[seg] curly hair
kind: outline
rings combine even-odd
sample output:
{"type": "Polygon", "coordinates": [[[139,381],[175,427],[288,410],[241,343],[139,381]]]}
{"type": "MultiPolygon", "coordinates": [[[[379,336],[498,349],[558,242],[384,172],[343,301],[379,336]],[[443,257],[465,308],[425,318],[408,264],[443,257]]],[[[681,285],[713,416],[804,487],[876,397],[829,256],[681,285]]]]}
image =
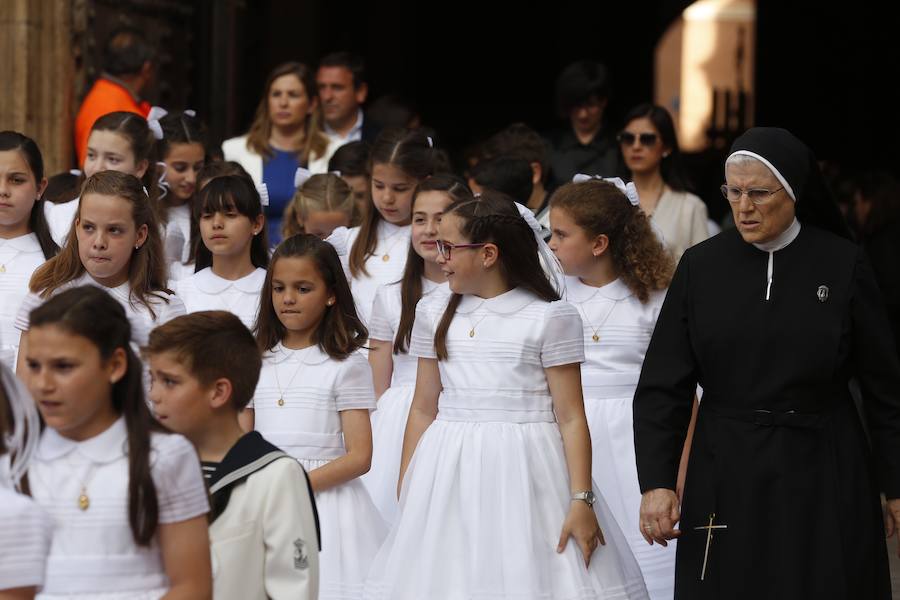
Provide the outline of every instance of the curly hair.
{"type": "Polygon", "coordinates": [[[641,302],[647,302],[651,291],[667,289],[674,270],[674,260],[654,231],[646,214],[638,207],[633,206],[625,195],[613,184],[598,179],[579,183],[569,183],[559,188],[551,199],[551,207],[564,211],[580,227],[593,236],[604,235],[608,237],[610,251],[614,267],[619,276],[641,302]]]}

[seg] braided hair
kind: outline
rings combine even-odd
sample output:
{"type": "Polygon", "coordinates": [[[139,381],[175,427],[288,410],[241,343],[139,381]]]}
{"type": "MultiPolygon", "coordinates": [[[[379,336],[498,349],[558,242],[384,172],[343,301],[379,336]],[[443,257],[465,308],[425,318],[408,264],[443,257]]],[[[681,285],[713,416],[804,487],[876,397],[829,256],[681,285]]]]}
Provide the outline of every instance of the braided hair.
{"type": "MultiPolygon", "coordinates": [[[[454,202],[445,210],[444,215],[453,214],[461,221],[460,232],[470,243],[489,242],[497,246],[499,257],[498,261],[501,275],[509,288],[522,288],[549,302],[559,300],[560,297],[547,277],[539,261],[537,242],[531,228],[521,216],[510,197],[501,193],[487,190],[478,197],[454,202]]],[[[449,327],[463,296],[454,292],[435,332],[435,348],[438,359],[443,360],[449,358],[446,341],[449,327]]]]}

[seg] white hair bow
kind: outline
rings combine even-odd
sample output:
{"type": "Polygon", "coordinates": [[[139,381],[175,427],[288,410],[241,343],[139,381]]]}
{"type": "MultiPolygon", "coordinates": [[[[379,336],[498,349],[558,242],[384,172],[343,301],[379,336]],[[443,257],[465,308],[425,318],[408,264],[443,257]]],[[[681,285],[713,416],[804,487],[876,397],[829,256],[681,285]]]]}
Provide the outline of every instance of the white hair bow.
{"type": "Polygon", "coordinates": [[[430,136],[426,136],[427,142],[429,147],[433,149],[434,145],[434,142],[432,137],[430,136]]]}
{"type": "Polygon", "coordinates": [[[83,173],[81,170],[77,169],[72,169],[68,172],[72,175],[77,176],[75,177],[80,177],[83,173]]]}
{"type": "Polygon", "coordinates": [[[532,230],[538,246],[538,252],[539,258],[545,273],[553,286],[561,297],[564,295],[565,287],[565,274],[560,262],[548,245],[544,240],[542,227],[535,218],[531,210],[526,206],[516,202],[515,204],[521,217],[522,217],[532,230]]]}
{"type": "Polygon", "coordinates": [[[168,113],[165,109],[157,106],[153,106],[150,111],[147,117],[147,123],[156,140],[162,140],[164,137],[160,121],[161,118],[165,117],[168,113]]]}
{"type": "Polygon", "coordinates": [[[167,194],[169,190],[169,185],[166,179],[168,168],[167,163],[160,161],[155,163],[160,172],[160,175],[158,179],[158,186],[160,190],[160,194],[159,199],[164,198],[167,194]]]}
{"type": "Polygon", "coordinates": [[[299,167],[295,172],[294,181],[294,185],[295,189],[300,187],[313,175],[307,168],[299,167]]]}
{"type": "Polygon", "coordinates": [[[341,171],[339,170],[333,170],[328,172],[330,174],[332,174],[338,177],[341,177],[341,171]]]}
{"type": "Polygon", "coordinates": [[[269,195],[267,186],[265,183],[261,183],[256,185],[256,189],[260,197],[260,203],[262,207],[267,207],[269,204],[269,195]]]}
{"type": "Polygon", "coordinates": [[[40,420],[35,403],[24,384],[4,365],[0,365],[0,384],[6,393],[10,412],[12,417],[11,427],[4,433],[4,441],[9,453],[9,465],[4,477],[0,476],[0,488],[12,486],[17,487],[28,469],[32,456],[36,453],[40,436],[40,420]]]}
{"type": "Polygon", "coordinates": [[[593,180],[605,181],[614,185],[625,195],[633,206],[639,206],[639,197],[635,186],[633,182],[625,183],[620,177],[605,178],[595,175],[576,174],[571,181],[574,183],[580,183],[593,180]]]}
{"type": "Polygon", "coordinates": [[[187,109],[183,111],[183,114],[187,115],[191,117],[196,117],[196,111],[192,109],[187,109]]]}

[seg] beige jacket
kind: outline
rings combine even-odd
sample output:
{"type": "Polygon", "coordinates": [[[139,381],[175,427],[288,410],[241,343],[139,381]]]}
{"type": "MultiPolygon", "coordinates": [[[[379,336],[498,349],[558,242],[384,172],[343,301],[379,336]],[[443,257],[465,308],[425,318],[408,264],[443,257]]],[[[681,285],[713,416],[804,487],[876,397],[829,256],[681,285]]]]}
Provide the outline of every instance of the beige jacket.
{"type": "MultiPolygon", "coordinates": [[[[211,524],[209,528],[215,600],[314,600],[318,598],[319,551],[315,518],[306,477],[301,466],[292,458],[284,456],[253,472],[242,482],[234,485],[225,511],[211,524]]],[[[217,492],[217,483],[210,491],[217,492]]]]}
{"type": "MultiPolygon", "coordinates": [[[[245,135],[225,140],[222,145],[224,160],[237,162],[244,168],[257,185],[262,183],[263,171],[263,163],[262,156],[256,153],[247,147],[247,136],[245,135]]],[[[329,144],[324,155],[320,157],[311,154],[308,169],[313,174],[328,173],[328,162],[331,156],[340,144],[329,138],[329,144]]]]}
{"type": "Polygon", "coordinates": [[[710,237],[708,226],[708,212],[705,204],[699,197],[688,192],[677,192],[666,187],[651,217],[651,222],[661,236],[666,247],[672,252],[677,263],[686,249],[710,237]]]}

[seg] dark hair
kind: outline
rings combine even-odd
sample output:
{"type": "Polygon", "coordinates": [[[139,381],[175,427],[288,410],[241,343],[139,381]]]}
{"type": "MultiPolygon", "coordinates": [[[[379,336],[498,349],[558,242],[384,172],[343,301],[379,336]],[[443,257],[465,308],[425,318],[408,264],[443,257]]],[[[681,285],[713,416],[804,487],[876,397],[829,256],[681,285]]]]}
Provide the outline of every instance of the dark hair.
{"type": "Polygon", "coordinates": [[[196,143],[202,146],[205,157],[208,153],[207,129],[203,121],[194,115],[183,112],[169,113],[162,117],[159,121],[163,134],[163,138],[157,142],[157,159],[164,162],[172,144],[189,144],[196,143]]]}
{"type": "Polygon", "coordinates": [[[228,161],[217,160],[206,162],[197,177],[198,189],[200,188],[202,183],[210,181],[215,178],[229,175],[242,176],[250,180],[249,175],[243,167],[238,163],[234,161],[228,161]]]}
{"type": "MultiPolygon", "coordinates": [[[[8,130],[0,132],[0,151],[8,151],[15,150],[19,152],[25,160],[34,177],[36,185],[39,187],[44,177],[44,165],[42,155],[38,146],[32,139],[20,133],[8,130]]],[[[36,236],[45,259],[49,260],[59,252],[59,248],[52,238],[46,219],[44,211],[44,201],[36,199],[32,207],[28,222],[29,228],[36,236]]]]}
{"type": "Polygon", "coordinates": [[[138,74],[146,62],[153,60],[154,56],[153,46],[149,43],[141,31],[132,27],[120,27],[112,32],[108,39],[104,50],[103,67],[107,73],[114,76],[131,75],[138,74]]]}
{"type": "Polygon", "coordinates": [[[493,158],[479,161],[471,171],[472,177],[479,186],[506,194],[520,204],[527,205],[533,190],[532,171],[530,163],[524,159],[510,156],[498,156],[493,158]]]}
{"type": "Polygon", "coordinates": [[[145,401],[141,363],[131,348],[131,328],[123,306],[106,292],[95,286],[82,286],[69,289],[53,297],[30,312],[30,327],[55,326],[71,334],[86,339],[97,348],[102,359],[107,360],[120,348],[127,356],[127,371],[121,379],[112,385],[112,403],[115,411],[123,416],[128,433],[127,452],[129,467],[128,500],[128,515],[133,538],[138,546],[150,546],[158,528],[158,503],[157,492],[151,473],[151,432],[165,432],[153,418],[145,401]]]}
{"type": "MultiPolygon", "coordinates": [[[[252,222],[264,213],[258,191],[249,178],[232,175],[213,178],[200,192],[193,211],[193,217],[198,223],[203,215],[234,210],[245,216],[252,222]]],[[[250,258],[253,265],[258,268],[265,268],[269,265],[267,226],[264,220],[262,230],[253,237],[250,248],[250,258]]],[[[213,256],[202,240],[198,238],[195,254],[195,273],[212,266],[213,256]]]]}
{"type": "Polygon", "coordinates": [[[866,201],[871,202],[871,208],[865,223],[859,223],[860,234],[864,241],[871,236],[900,218],[900,185],[895,177],[885,171],[868,171],[859,176],[857,184],[857,193],[866,201]]]}
{"type": "MultiPolygon", "coordinates": [[[[623,120],[623,129],[633,120],[644,118],[648,119],[659,133],[662,144],[670,150],[668,156],[663,156],[660,165],[661,175],[666,185],[676,191],[686,191],[689,187],[682,163],[682,159],[674,124],[671,116],[665,108],[648,103],[644,103],[635,107],[628,112],[623,120]]],[[[625,164],[621,158],[621,147],[619,145],[620,163],[625,164]]]]}
{"type": "Polygon", "coordinates": [[[146,189],[150,199],[150,204],[159,220],[161,212],[158,205],[159,197],[159,190],[157,168],[154,159],[156,140],[145,119],[134,113],[123,111],[117,111],[105,115],[96,120],[90,131],[110,131],[118,134],[126,139],[134,156],[135,164],[146,160],[148,165],[141,181],[146,189]]]}
{"type": "Polygon", "coordinates": [[[328,307],[312,338],[320,349],[332,358],[340,360],[345,358],[364,345],[368,337],[368,331],[357,314],[353,297],[339,258],[332,245],[310,234],[298,234],[283,241],[274,252],[260,296],[260,310],[254,330],[259,347],[264,351],[270,350],[283,340],[286,334],[286,329],[275,312],[272,296],[272,283],[275,267],[280,259],[306,257],[310,259],[330,292],[334,294],[336,301],[334,305],[328,307]]]}
{"type": "MultiPolygon", "coordinates": [[[[305,64],[297,62],[287,62],[276,67],[269,75],[264,86],[264,92],[257,107],[255,115],[247,136],[246,147],[267,160],[275,155],[269,144],[272,126],[268,98],[272,86],[275,80],[286,75],[294,75],[302,84],[310,103],[316,99],[318,94],[314,74],[305,64]]],[[[305,118],[305,134],[302,147],[294,149],[298,160],[302,165],[307,165],[311,155],[319,157],[325,155],[329,142],[328,138],[321,129],[321,105],[305,118]]]]}
{"type": "Polygon", "coordinates": [[[542,181],[546,181],[550,170],[550,152],[547,143],[541,135],[524,123],[518,122],[510,125],[487,140],[481,149],[484,158],[491,158],[501,156],[509,156],[526,160],[529,164],[536,163],[541,165],[542,181]]]}
{"type": "Polygon", "coordinates": [[[419,117],[418,111],[412,102],[396,94],[387,94],[381,96],[367,107],[365,115],[366,120],[370,121],[376,125],[376,130],[387,128],[414,128],[417,124],[419,117]]]}
{"type": "MultiPolygon", "coordinates": [[[[418,254],[410,243],[407,260],[401,282],[401,316],[393,347],[393,354],[406,353],[410,344],[415,315],[416,306],[422,296],[422,278],[424,274],[424,259],[418,254]]],[[[452,204],[474,199],[470,189],[461,177],[450,174],[439,174],[425,180],[417,186],[412,202],[413,212],[416,201],[421,193],[433,191],[447,193],[452,204]]]]}
{"type": "Polygon", "coordinates": [[[228,311],[201,311],[177,317],[151,331],[148,344],[143,350],[145,357],[169,352],[173,353],[184,367],[204,386],[209,386],[221,378],[228,379],[232,385],[231,405],[237,411],[243,410],[252,398],[258,381],[261,368],[261,354],[253,336],[237,316],[228,311]]]}
{"type": "Polygon", "coordinates": [[[370,149],[368,143],[361,141],[356,141],[345,144],[337,149],[329,161],[328,166],[328,171],[339,171],[342,176],[369,176],[370,149]]]}
{"type": "Polygon", "coordinates": [[[49,177],[47,185],[42,196],[42,200],[54,204],[62,204],[78,198],[84,179],[83,174],[76,174],[67,170],[49,177]]]}
{"type": "Polygon", "coordinates": [[[561,116],[567,116],[572,109],[588,102],[593,98],[600,100],[608,99],[610,95],[610,79],[607,68],[599,62],[588,60],[579,60],[567,66],[559,75],[555,85],[556,103],[561,116]]]}
{"type": "MultiPolygon", "coordinates": [[[[420,182],[433,174],[433,143],[429,143],[427,135],[419,130],[388,129],[381,132],[376,140],[371,152],[369,173],[376,164],[386,164],[394,166],[412,178],[420,182]]],[[[349,254],[349,267],[351,276],[355,277],[362,273],[368,275],[365,265],[366,260],[373,255],[377,242],[377,227],[382,218],[380,212],[370,205],[360,227],[360,232],[353,244],[349,254]]]]}
{"type": "Polygon", "coordinates": [[[628,198],[611,183],[598,180],[591,180],[586,182],[566,184],[556,190],[550,201],[550,207],[563,211],[591,236],[606,235],[609,239],[609,251],[617,274],[641,302],[647,302],[650,291],[667,289],[674,270],[674,261],[655,233],[646,214],[638,207],[632,206],[628,198]]]}
{"type": "MultiPolygon", "coordinates": [[[[455,202],[445,210],[444,215],[454,214],[460,221],[462,236],[471,243],[491,242],[497,246],[499,253],[498,261],[502,277],[511,288],[522,288],[549,302],[561,299],[546,276],[538,257],[538,247],[532,229],[519,213],[512,198],[498,192],[487,190],[474,199],[455,202]]],[[[438,360],[448,359],[446,339],[448,330],[462,298],[461,294],[453,293],[436,331],[434,343],[438,360]]]]}
{"type": "MultiPolygon", "coordinates": [[[[168,303],[169,299],[164,295],[173,293],[167,287],[166,266],[158,221],[139,180],[132,175],[115,171],[100,171],[85,182],[75,220],[80,220],[85,198],[91,194],[119,197],[131,205],[131,213],[136,229],[146,225],[148,231],[146,241],[138,248],[133,250],[129,263],[129,276],[130,298],[144,305],[155,319],[156,314],[151,301],[154,297],[168,303]]],[[[46,298],[61,286],[80,277],[86,270],[79,256],[78,237],[73,228],[65,246],[57,256],[47,261],[35,271],[30,282],[30,289],[46,298]]]]}
{"type": "Polygon", "coordinates": [[[329,54],[322,58],[319,64],[319,68],[326,67],[343,67],[350,71],[352,78],[352,82],[354,89],[359,89],[359,87],[367,82],[365,70],[365,62],[360,56],[346,51],[340,51],[329,54]]]}

